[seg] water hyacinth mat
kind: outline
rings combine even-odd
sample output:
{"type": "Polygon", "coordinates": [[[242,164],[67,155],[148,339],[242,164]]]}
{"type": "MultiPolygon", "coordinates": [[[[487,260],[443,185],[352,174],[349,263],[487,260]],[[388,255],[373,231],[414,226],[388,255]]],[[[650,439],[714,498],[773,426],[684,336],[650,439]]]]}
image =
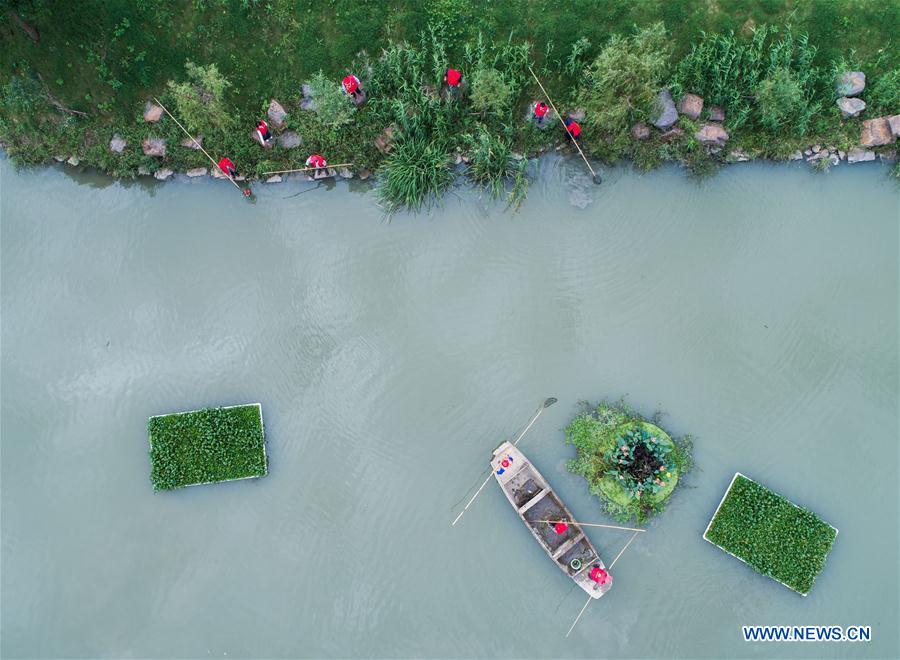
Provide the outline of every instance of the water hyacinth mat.
{"type": "Polygon", "coordinates": [[[774,492],[740,473],[736,473],[703,535],[704,539],[747,564],[763,575],[770,577],[805,597],[809,593],[818,574],[822,571],[838,531],[810,511],[798,506],[774,492]]]}
{"type": "Polygon", "coordinates": [[[150,480],[155,490],[170,490],[187,486],[237,480],[265,476],[267,471],[264,430],[260,403],[199,410],[151,417],[148,422],[151,466],[150,480]]]}

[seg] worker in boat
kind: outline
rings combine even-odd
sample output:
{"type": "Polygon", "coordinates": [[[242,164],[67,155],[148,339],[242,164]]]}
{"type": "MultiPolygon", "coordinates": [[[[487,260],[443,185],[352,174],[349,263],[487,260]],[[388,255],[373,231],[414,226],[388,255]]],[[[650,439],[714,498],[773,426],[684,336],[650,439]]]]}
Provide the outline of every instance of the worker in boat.
{"type": "Polygon", "coordinates": [[[463,83],[463,77],[461,71],[453,68],[448,68],[445,73],[444,80],[448,88],[448,92],[456,96],[461,95],[461,87],[463,83]]]}
{"type": "Polygon", "coordinates": [[[538,126],[542,126],[546,115],[550,107],[544,101],[535,101],[532,106],[533,120],[538,126]]]}
{"type": "Polygon", "coordinates": [[[359,98],[363,91],[360,86],[361,84],[359,79],[355,75],[351,74],[343,78],[342,85],[343,90],[355,100],[359,98]]]}
{"type": "Polygon", "coordinates": [[[510,455],[506,455],[508,456],[500,461],[500,466],[496,473],[500,475],[504,474],[507,468],[509,468],[513,461],[513,457],[510,455]]]}
{"type": "Polygon", "coordinates": [[[314,173],[314,178],[318,178],[322,171],[327,171],[327,162],[324,157],[318,154],[311,154],[306,161],[306,166],[315,168],[314,173]]]}
{"type": "Polygon", "coordinates": [[[575,140],[579,139],[581,128],[579,124],[573,119],[569,116],[564,122],[567,132],[570,137],[575,140]]]}
{"type": "Polygon", "coordinates": [[[561,535],[565,533],[568,529],[568,525],[563,521],[557,521],[554,525],[554,530],[556,534],[561,535]]]}
{"type": "Polygon", "coordinates": [[[608,572],[598,565],[595,564],[589,573],[589,578],[599,586],[603,586],[612,580],[612,577],[608,573],[608,572]]]}
{"type": "Polygon", "coordinates": [[[267,123],[261,119],[257,122],[256,131],[260,141],[263,146],[267,146],[271,141],[273,137],[267,123]]]}
{"type": "Polygon", "coordinates": [[[227,156],[223,156],[218,163],[219,169],[230,178],[233,179],[239,177],[234,164],[227,156]]]}

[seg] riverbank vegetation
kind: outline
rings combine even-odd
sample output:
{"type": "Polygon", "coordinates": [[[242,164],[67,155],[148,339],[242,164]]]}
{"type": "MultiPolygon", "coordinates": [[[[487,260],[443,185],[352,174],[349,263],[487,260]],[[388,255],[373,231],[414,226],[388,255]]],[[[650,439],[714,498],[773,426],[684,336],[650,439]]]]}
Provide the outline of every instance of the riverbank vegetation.
{"type": "Polygon", "coordinates": [[[690,436],[674,439],[658,425],[658,419],[648,420],[622,402],[613,404],[604,402],[593,409],[588,407],[566,427],[566,442],[576,447],[576,457],[568,462],[568,470],[587,479],[591,493],[599,497],[610,514],[624,522],[633,518],[642,523],[664,510],[667,501],[674,492],[679,481],[692,467],[692,441],[690,436]]]}
{"type": "Polygon", "coordinates": [[[743,475],[737,473],[704,534],[705,539],[745,562],[759,572],[776,580],[803,595],[810,591],[816,577],[824,567],[827,556],[837,536],[837,530],[823,521],[813,513],[792,503],[783,497],[743,475]]]}
{"type": "Polygon", "coordinates": [[[151,481],[155,490],[169,490],[192,485],[266,476],[267,464],[261,407],[258,403],[224,408],[215,408],[150,417],[148,424],[151,466],[151,481]]]}
{"type": "Polygon", "coordinates": [[[487,4],[466,0],[437,0],[425,6],[405,0],[268,0],[182,0],[172,3],[13,0],[0,18],[3,47],[0,57],[0,139],[17,162],[35,163],[63,157],[122,177],[211,167],[203,152],[181,144],[185,136],[167,117],[146,121],[146,101],[156,96],[203,138],[203,146],[216,158],[227,154],[247,176],[301,166],[310,152],[322,153],[331,162],[353,162],[356,173],[380,172],[380,198],[388,209],[418,207],[438,197],[456,179],[455,167],[467,165],[466,177],[494,196],[518,205],[528,187],[522,158],[567,142],[556,119],[544,131],[527,120],[529,104],[541,95],[527,68],[532,65],[561,111],[581,118],[583,149],[603,161],[630,159],[644,169],[675,160],[702,174],[729,160],[759,157],[785,159],[817,143],[826,146],[825,168],[860,144],[860,119],[900,113],[900,50],[896,45],[900,5],[852,0],[820,0],[816,2],[665,0],[566,3],[559,5],[503,0],[487,4]],[[866,72],[866,86],[857,96],[868,105],[860,118],[845,118],[836,104],[838,75],[852,69],[866,72]],[[274,98],[285,111],[274,127],[280,141],[267,150],[251,137],[256,120],[265,116],[274,98]],[[680,107],[687,94],[702,97],[696,113],[688,107],[673,124],[659,123],[661,89],[668,89],[680,107]],[[360,77],[369,102],[358,108],[340,91],[339,79],[351,72],[360,77]],[[448,65],[464,71],[463,94],[448,94],[441,82],[448,65]]]}

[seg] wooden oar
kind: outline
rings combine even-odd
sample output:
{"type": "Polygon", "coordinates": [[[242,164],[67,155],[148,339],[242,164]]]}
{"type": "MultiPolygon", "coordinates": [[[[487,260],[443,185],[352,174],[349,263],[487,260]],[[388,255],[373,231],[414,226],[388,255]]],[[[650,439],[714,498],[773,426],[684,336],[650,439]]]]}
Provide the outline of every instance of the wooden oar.
{"type": "Polygon", "coordinates": [[[249,188],[243,190],[232,177],[229,173],[225,172],[218,164],[203,148],[200,142],[198,142],[172,114],[158,99],[154,97],[154,100],[179,127],[207,157],[219,171],[221,171],[226,177],[243,195],[249,197],[251,192],[249,188]]]}
{"type": "MultiPolygon", "coordinates": [[[[545,409],[557,402],[556,398],[550,397],[544,401],[542,405],[519,436],[512,444],[516,446],[518,443],[536,421],[545,409]]],[[[492,470],[483,483],[469,501],[464,508],[452,523],[451,527],[455,525],[461,518],[465,512],[474,501],[487,484],[491,477],[492,470]]]]}
{"type": "Polygon", "coordinates": [[[585,523],[576,521],[562,520],[537,520],[536,522],[555,524],[559,522],[570,523],[580,526],[608,528],[638,533],[647,531],[648,530],[613,525],[592,523],[585,523]]]}
{"type": "Polygon", "coordinates": [[[596,184],[600,184],[602,181],[593,169],[575,138],[568,130],[563,119],[546,90],[530,66],[529,65],[528,69],[541,89],[562,124],[564,129],[571,139],[592,175],[593,180],[596,184]]]}
{"type": "MultiPolygon", "coordinates": [[[[611,570],[615,564],[636,537],[638,533],[647,530],[641,530],[635,529],[634,532],[629,540],[607,568],[611,570]]],[[[587,601],[566,634],[566,639],[574,628],[586,609],[592,599],[590,595],[587,601]]],[[[623,530],[628,528],[619,528],[623,530]]]]}
{"type": "Polygon", "coordinates": [[[313,166],[297,169],[291,169],[285,170],[264,172],[263,175],[270,175],[288,173],[302,172],[320,169],[329,169],[352,166],[354,163],[342,163],[338,164],[329,164],[324,167],[320,167],[318,168],[313,166]]]}

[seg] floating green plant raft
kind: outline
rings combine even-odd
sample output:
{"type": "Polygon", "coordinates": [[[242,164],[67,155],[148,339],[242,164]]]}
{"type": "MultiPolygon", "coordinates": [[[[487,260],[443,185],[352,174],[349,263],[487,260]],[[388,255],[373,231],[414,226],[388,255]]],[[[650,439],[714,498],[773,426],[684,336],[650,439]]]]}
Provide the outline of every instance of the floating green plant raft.
{"type": "Polygon", "coordinates": [[[267,462],[261,405],[256,403],[155,416],[148,420],[151,467],[150,479],[155,490],[169,490],[188,486],[266,476],[267,462]]]}
{"type": "Polygon", "coordinates": [[[767,488],[737,472],[702,537],[759,571],[806,597],[816,577],[824,567],[827,556],[839,531],[808,510],[800,507],[767,488]]]}

